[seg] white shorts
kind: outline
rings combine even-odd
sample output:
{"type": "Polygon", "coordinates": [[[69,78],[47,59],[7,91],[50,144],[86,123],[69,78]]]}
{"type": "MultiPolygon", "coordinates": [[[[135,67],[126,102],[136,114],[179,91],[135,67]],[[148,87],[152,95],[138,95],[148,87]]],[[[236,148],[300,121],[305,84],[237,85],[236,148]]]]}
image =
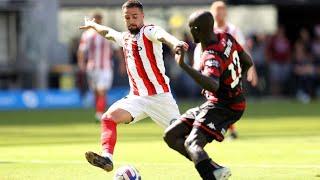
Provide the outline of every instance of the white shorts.
{"type": "Polygon", "coordinates": [[[87,71],[88,82],[91,89],[96,90],[108,90],[111,88],[113,80],[113,72],[109,70],[90,70],[92,71],[87,71]]]}
{"type": "Polygon", "coordinates": [[[114,103],[109,109],[110,110],[119,108],[128,111],[134,119],[129,123],[134,123],[143,119],[149,117],[155,122],[159,125],[164,128],[168,127],[171,123],[180,117],[179,109],[174,98],[171,93],[162,93],[164,94],[159,94],[151,96],[141,96],[129,95],[114,103]]]}

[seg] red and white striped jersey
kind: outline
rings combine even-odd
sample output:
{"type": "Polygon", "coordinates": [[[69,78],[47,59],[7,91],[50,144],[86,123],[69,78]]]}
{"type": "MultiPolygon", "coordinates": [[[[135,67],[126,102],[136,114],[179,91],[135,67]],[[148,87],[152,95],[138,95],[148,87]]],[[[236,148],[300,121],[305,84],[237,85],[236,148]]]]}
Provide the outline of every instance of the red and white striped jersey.
{"type": "Polygon", "coordinates": [[[128,76],[131,89],[130,94],[141,96],[149,96],[163,93],[170,92],[169,79],[165,73],[165,69],[163,57],[162,43],[156,39],[162,34],[160,33],[165,32],[162,28],[153,25],[149,25],[141,28],[139,33],[135,35],[130,34],[129,32],[120,33],[116,31],[109,32],[107,36],[109,37],[113,37],[118,45],[122,47],[124,52],[128,76]]]}
{"type": "Polygon", "coordinates": [[[102,36],[94,30],[93,29],[89,29],[82,34],[80,42],[79,49],[81,51],[86,52],[87,62],[87,69],[88,71],[95,70],[101,70],[112,71],[112,51],[113,49],[111,43],[109,42],[102,36]]]}

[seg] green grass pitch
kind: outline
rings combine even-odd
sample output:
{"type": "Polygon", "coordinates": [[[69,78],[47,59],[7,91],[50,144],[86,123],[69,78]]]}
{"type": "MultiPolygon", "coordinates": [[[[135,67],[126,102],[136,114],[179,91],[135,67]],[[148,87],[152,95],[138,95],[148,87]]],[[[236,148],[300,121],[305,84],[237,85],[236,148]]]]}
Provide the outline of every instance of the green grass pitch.
{"type": "MultiPolygon", "coordinates": [[[[320,102],[314,102],[308,105],[302,105],[293,101],[262,101],[247,104],[248,108],[244,116],[237,124],[241,139],[234,141],[225,141],[221,143],[214,142],[208,145],[206,149],[214,160],[231,168],[233,180],[301,180],[320,180],[320,102]]],[[[0,112],[0,180],[26,179],[47,180],[73,180],[112,179],[113,172],[107,173],[88,164],[83,155],[87,150],[100,151],[99,138],[100,125],[93,122],[93,110],[52,110],[48,111],[22,111],[0,112]]],[[[162,129],[148,119],[133,125],[118,125],[118,142],[116,146],[114,158],[115,162],[115,168],[125,164],[132,164],[139,170],[144,180],[179,180],[200,179],[192,164],[177,153],[167,147],[162,138],[162,129]]],[[[180,103],[182,112],[188,108],[199,103],[180,103]]]]}

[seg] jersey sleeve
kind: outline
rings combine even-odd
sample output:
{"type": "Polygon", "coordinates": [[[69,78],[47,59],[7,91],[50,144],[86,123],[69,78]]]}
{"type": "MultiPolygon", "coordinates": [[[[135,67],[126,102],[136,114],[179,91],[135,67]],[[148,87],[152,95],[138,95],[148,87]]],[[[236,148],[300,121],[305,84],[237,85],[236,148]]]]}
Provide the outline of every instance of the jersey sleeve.
{"type": "Polygon", "coordinates": [[[161,42],[160,39],[164,39],[174,45],[176,45],[180,42],[177,38],[170,34],[162,28],[158,26],[151,25],[144,27],[144,34],[150,41],[157,42],[161,42]]]}
{"type": "Polygon", "coordinates": [[[159,37],[160,39],[163,34],[164,34],[165,30],[158,26],[150,25],[148,27],[147,25],[144,29],[144,33],[145,35],[149,40],[155,42],[153,41],[158,41],[159,37]]]}
{"type": "Polygon", "coordinates": [[[119,32],[115,30],[110,30],[106,36],[104,37],[108,39],[113,39],[116,43],[118,46],[123,47],[124,43],[123,42],[123,38],[124,34],[123,32],[119,32]]]}
{"type": "Polygon", "coordinates": [[[207,75],[207,76],[216,78],[220,78],[220,77],[222,73],[221,61],[215,58],[215,56],[211,54],[207,54],[209,55],[204,55],[202,59],[203,65],[203,74],[207,75]]]}

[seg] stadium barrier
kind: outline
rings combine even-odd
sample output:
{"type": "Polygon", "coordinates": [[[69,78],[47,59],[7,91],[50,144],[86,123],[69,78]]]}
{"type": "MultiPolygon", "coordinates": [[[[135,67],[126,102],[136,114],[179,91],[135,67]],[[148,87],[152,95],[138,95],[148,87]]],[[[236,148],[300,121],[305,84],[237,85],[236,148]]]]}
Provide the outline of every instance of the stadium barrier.
{"type": "MultiPolygon", "coordinates": [[[[0,91],[0,110],[37,109],[51,109],[74,108],[86,108],[93,107],[93,103],[94,99],[93,97],[93,93],[89,91],[85,95],[81,96],[79,91],[75,89],[76,90],[56,90],[51,89],[47,90],[16,90],[0,91]]],[[[107,102],[111,104],[121,98],[128,94],[130,88],[126,87],[119,87],[111,89],[108,93],[107,102]]]]}

